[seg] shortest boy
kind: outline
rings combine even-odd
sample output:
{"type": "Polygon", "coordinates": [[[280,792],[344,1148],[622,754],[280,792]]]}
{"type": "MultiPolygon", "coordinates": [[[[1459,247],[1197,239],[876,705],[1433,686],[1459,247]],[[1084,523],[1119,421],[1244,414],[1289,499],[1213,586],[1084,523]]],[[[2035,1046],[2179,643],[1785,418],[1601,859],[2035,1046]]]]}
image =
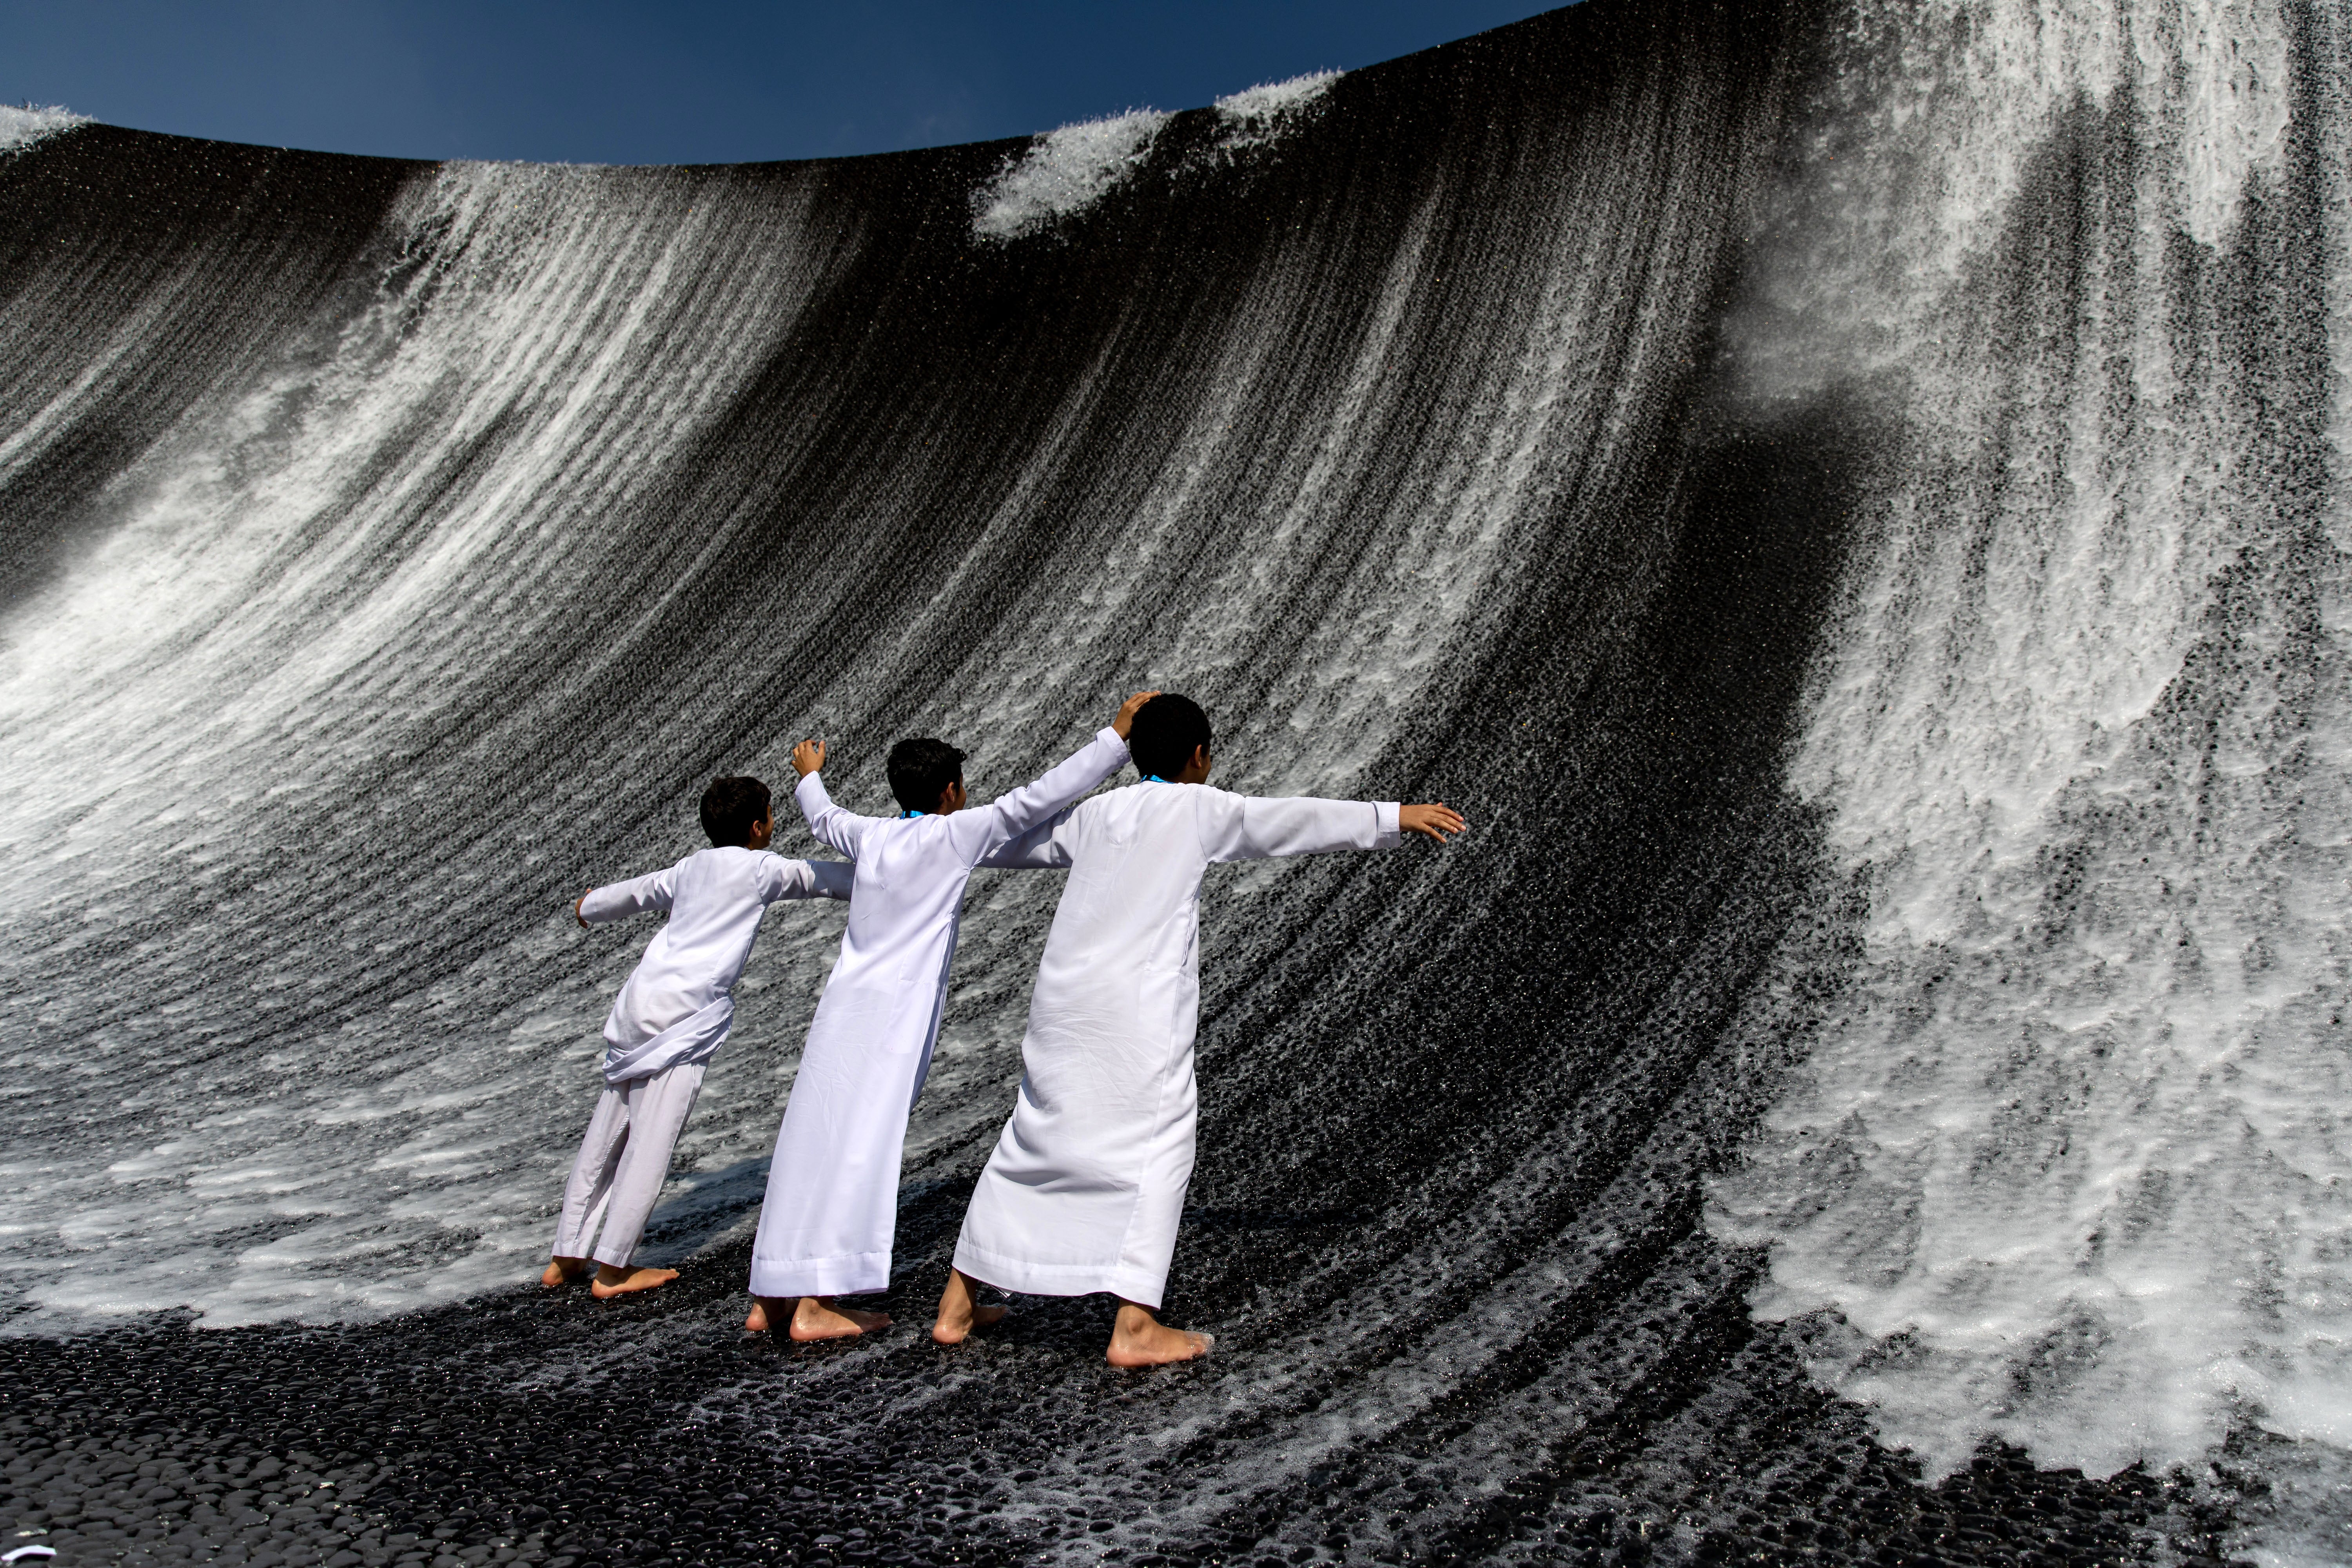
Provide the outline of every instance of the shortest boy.
{"type": "Polygon", "coordinates": [[[674,1144],[693,1106],[709,1061],[725,1041],[732,1020],[731,989],[745,966],[767,904],[785,899],[850,898],[854,868],[846,863],[788,860],[767,851],[772,834],[770,791],[754,777],[721,777],[711,782],[700,802],[699,819],[713,846],[654,874],[584,892],[573,910],[582,927],[654,909],[670,915],[618,994],[604,1027],[605,1085],[568,1181],[551,1263],[541,1279],[544,1287],[559,1287],[597,1266],[592,1293],[601,1299],[653,1289],[677,1277],[676,1269],[631,1268],[630,1262],[666,1176],[674,1144]],[[592,1254],[587,1245],[602,1221],[602,1238],[592,1254]]]}

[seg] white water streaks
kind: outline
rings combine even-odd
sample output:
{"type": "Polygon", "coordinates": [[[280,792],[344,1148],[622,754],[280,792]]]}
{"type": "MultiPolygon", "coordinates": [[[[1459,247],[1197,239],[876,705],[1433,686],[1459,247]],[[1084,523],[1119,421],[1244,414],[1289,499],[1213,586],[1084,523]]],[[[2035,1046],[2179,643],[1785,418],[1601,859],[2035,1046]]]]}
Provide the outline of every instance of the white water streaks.
{"type": "Polygon", "coordinates": [[[1142,166],[1158,134],[1171,117],[1157,110],[1139,109],[1100,119],[1066,125],[1034,139],[1024,150],[1010,158],[972,197],[972,233],[981,239],[1006,240],[1035,234],[1060,219],[1084,211],[1142,166]]]}
{"type": "MultiPolygon", "coordinates": [[[[803,224],[808,184],[770,178],[752,195],[714,200],[716,175],[453,164],[417,179],[388,222],[367,299],[282,351],[257,382],[200,405],[108,490],[109,531],[0,626],[0,889],[18,912],[10,1028],[22,1046],[8,1102],[70,1106],[0,1154],[16,1327],[188,1305],[214,1322],[364,1316],[472,1292],[509,1277],[531,1252],[573,1112],[593,1093],[594,1025],[644,933],[572,942],[558,915],[570,889],[547,888],[547,910],[422,991],[399,980],[479,893],[483,855],[547,859],[566,816],[614,763],[557,712],[567,683],[625,682],[605,661],[660,601],[583,597],[583,574],[629,583],[636,560],[618,522],[646,507],[856,237],[803,224]],[[475,820],[446,815],[491,743],[535,753],[524,814],[551,825],[539,845],[515,843],[511,808],[475,820]],[[330,973],[354,963],[377,1001],[352,1006],[330,973]],[[193,889],[208,907],[200,923],[158,918],[193,889]]],[[[649,831],[640,852],[654,865],[693,845],[687,821],[649,831]]],[[[650,725],[617,744],[675,746],[650,725]]]]}
{"type": "Polygon", "coordinates": [[[89,118],[58,105],[37,106],[28,102],[21,105],[0,105],[0,153],[22,149],[73,126],[89,122],[89,118]]]}
{"type": "Polygon", "coordinates": [[[1717,1233],[1772,1248],[1759,1315],[1837,1314],[1814,1369],[1939,1476],[1998,1436],[2051,1467],[2196,1464],[2241,1424],[2340,1448],[2352,1445],[2352,652],[2341,467],[2347,430],[2343,17],[2326,7],[1999,5],[1892,19],[1857,38],[1837,103],[1825,107],[1785,252],[1731,337],[1749,394],[1766,401],[1837,394],[1887,427],[1902,468],[1882,477],[1794,765],[1794,786],[1829,809],[1839,870],[1868,889],[1864,956],[1792,1093],[1717,1198],[1717,1233]]]}
{"type": "MultiPolygon", "coordinates": [[[[1103,429],[1101,404],[1117,395],[1101,369],[1081,380],[951,582],[834,700],[846,714],[903,689],[962,613],[964,580],[988,578],[1034,533],[1041,510],[1066,512],[1056,572],[1034,574],[1020,604],[929,697],[948,736],[1082,738],[1086,725],[1063,710],[1066,690],[1180,685],[1205,704],[1218,726],[1220,781],[1250,793],[1353,796],[1367,788],[1367,771],[1416,710],[1442,700],[1504,627],[1479,607],[1518,591],[1535,534],[1570,514],[1597,531],[1611,516],[1604,500],[1649,451],[1668,385],[1692,353],[1722,213],[1742,205],[1751,175],[1709,138],[1722,104],[1696,90],[1627,103],[1582,136],[1642,151],[1612,164],[1583,161],[1567,135],[1526,156],[1555,170],[1541,196],[1478,214],[1451,251],[1436,237],[1446,199],[1433,194],[1392,246],[1361,316],[1349,311],[1351,233],[1307,232],[1273,253],[1236,301],[1230,325],[1118,427],[1103,429]],[[1477,257],[1475,294],[1445,289],[1446,255],[1477,257]],[[1590,374],[1595,342],[1619,345],[1610,375],[1590,374]],[[1281,628],[1293,651],[1267,668],[1268,628],[1281,628]],[[1055,649],[1054,679],[1035,666],[1040,647],[1055,649]],[[1090,460],[1106,447],[1128,457],[1118,466],[1090,460]]],[[[925,1105],[909,1131],[910,1160],[1002,1120],[1003,1107],[977,1090],[1003,1069],[1022,1034],[1030,958],[1060,889],[1052,879],[1022,876],[976,883],[952,1004],[925,1105]]],[[[1267,893],[1301,874],[1295,862],[1265,862],[1219,874],[1230,899],[1267,893]]]]}
{"type": "MultiPolygon", "coordinates": [[[[1538,531],[1603,534],[1630,469],[1653,449],[1672,384],[1691,355],[1724,220],[1753,194],[1723,100],[1693,84],[1681,93],[1629,94],[1596,123],[1528,134],[1528,197],[1465,212],[1435,192],[1390,248],[1360,318],[1346,314],[1351,228],[1307,233],[1273,254],[1201,363],[1165,372],[1131,426],[1086,429],[1117,389],[1092,376],[1079,386],[965,569],[977,575],[1020,544],[1046,504],[1075,518],[1055,536],[1062,559],[937,694],[949,736],[1051,733],[1066,690],[1185,682],[1219,721],[1220,777],[1249,791],[1352,794],[1380,749],[1503,631],[1482,607],[1508,600],[1538,531]],[[1475,289],[1447,291],[1448,263],[1474,269],[1475,289]],[[1268,659],[1264,640],[1288,627],[1281,658],[1268,659]],[[1088,466],[1088,442],[1126,460],[1088,466]],[[1071,467],[1088,482],[1057,489],[1071,467]]],[[[1151,1439],[1056,1464],[1025,1488],[1020,1510],[1044,1519],[1089,1500],[1106,1515],[1187,1444],[1231,1450],[1185,1461],[1198,1495],[1129,1514],[1114,1539],[1127,1547],[1313,1486],[1313,1470],[1354,1449],[1392,1449],[1421,1423],[1437,1426],[1463,1385],[1524,1354],[1615,1263],[1661,1184],[1648,1159],[1591,1200],[1592,1231],[1532,1240],[1517,1226],[1528,1194],[1558,1190],[1609,1137],[1612,1081],[1569,1124],[1512,1126],[1488,1195],[1439,1226],[1411,1206],[1350,1226],[1347,1248],[1222,1310],[1234,1344],[1284,1348],[1169,1391],[1151,1439]],[[1340,1307],[1369,1275],[1385,1281],[1374,1310],[1340,1307]],[[1305,1318],[1317,1325],[1303,1342],[1279,1326],[1305,1318]]],[[[909,1138],[910,1159],[999,1123],[1034,953],[1059,887],[1026,876],[975,883],[946,1043],[909,1138]]],[[[1432,1465],[1481,1489],[1659,1365],[1668,1345],[1638,1331],[1588,1358],[1576,1352],[1460,1433],[1428,1442],[1432,1465]]],[[[1409,863],[1425,880],[1379,907],[1327,910],[1360,954],[1330,994],[1381,987],[1380,956],[1424,941],[1445,870],[1429,858],[1409,863]]],[[[1629,1317],[1637,1323],[1731,1289],[1721,1253],[1696,1239],[1658,1267],[1629,1317]]],[[[1265,863],[1213,885],[1207,968],[1246,943],[1247,897],[1316,873],[1307,863],[1265,863]]],[[[859,670],[868,703],[902,686],[963,595],[940,593],[896,648],[859,670]]],[[[1253,1030],[1250,1047],[1203,1069],[1225,1094],[1248,1076],[1316,1078],[1328,1067],[1278,1056],[1253,1030]]],[[[793,1440],[791,1411],[760,1395],[753,1442],[793,1440]]],[[[1055,1547],[1056,1561],[1099,1557],[1103,1536],[1083,1535],[1055,1547]]]]}

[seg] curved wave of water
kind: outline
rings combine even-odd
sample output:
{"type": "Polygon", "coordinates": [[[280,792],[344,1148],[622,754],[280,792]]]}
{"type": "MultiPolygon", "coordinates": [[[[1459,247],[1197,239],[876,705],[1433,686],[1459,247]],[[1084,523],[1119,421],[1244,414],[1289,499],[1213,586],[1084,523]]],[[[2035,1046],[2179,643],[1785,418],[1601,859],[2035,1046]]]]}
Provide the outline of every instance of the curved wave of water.
{"type": "MultiPolygon", "coordinates": [[[[562,911],[580,886],[676,858],[709,773],[782,771],[793,739],[828,734],[844,799],[880,799],[879,753],[910,730],[957,739],[984,795],[1047,763],[1136,685],[1179,685],[1210,707],[1237,788],[1455,799],[1481,826],[1447,853],[1243,869],[1212,888],[1202,1163],[1173,1304],[1219,1329],[1228,1371],[1152,1406],[1150,1453],[1047,1472],[1017,1502],[1029,1529],[1151,1498],[1157,1538],[1314,1543],[1338,1516],[1364,1550],[1546,1552],[1523,1515],[1687,1555],[1765,1495],[1852,1496],[1869,1463],[1830,1414],[1780,1458],[1728,1434],[1805,1366],[1934,1479],[2002,1441],[2046,1466],[2196,1468],[2259,1438],[2278,1486],[2242,1515],[2263,1551],[2326,1552],[2346,1442],[2342,797],[2347,173],[2341,18],[2302,5],[1748,6],[1591,4],[1402,62],[1029,142],[825,163],[672,171],[414,164],[220,147],[81,125],[0,154],[0,1029],[13,1063],[0,1183],[12,1331],[44,1335],[182,1306],[208,1324],[367,1321],[486,1292],[529,1271],[594,1086],[595,1027],[636,936],[574,931],[562,911]],[[1276,1502],[1328,1477],[1413,1504],[1276,1502]]],[[[1003,1109],[1051,878],[977,882],[939,1065],[909,1137],[900,1282],[919,1295],[1003,1109]]],[[[656,1256],[726,1255],[743,1232],[838,915],[773,913],[655,1228],[656,1256]]],[[[1065,1428],[1059,1373],[1021,1394],[1072,1456],[1131,1432],[1115,1410],[1065,1428]]],[[[757,1382],[698,1394],[696,1421],[768,1431],[757,1382]]],[[[503,1369],[517,1387],[609,1374],[561,1360],[503,1369]]],[[[889,1424],[958,1395],[930,1386],[859,1419],[889,1424]]]]}

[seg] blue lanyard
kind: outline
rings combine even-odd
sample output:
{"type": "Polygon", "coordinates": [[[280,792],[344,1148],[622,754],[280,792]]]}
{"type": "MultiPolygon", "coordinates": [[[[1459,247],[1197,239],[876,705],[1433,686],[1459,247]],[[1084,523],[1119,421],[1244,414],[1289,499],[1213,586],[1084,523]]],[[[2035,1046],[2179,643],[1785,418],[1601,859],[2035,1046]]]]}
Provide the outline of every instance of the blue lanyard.
{"type": "Polygon", "coordinates": [[[923,816],[930,814],[908,808],[900,813],[900,819],[909,819],[923,816]]]}
{"type": "Polygon", "coordinates": [[[1169,783],[1172,782],[1156,774],[1147,773],[1143,775],[1142,782],[1148,782],[1169,783]]]}

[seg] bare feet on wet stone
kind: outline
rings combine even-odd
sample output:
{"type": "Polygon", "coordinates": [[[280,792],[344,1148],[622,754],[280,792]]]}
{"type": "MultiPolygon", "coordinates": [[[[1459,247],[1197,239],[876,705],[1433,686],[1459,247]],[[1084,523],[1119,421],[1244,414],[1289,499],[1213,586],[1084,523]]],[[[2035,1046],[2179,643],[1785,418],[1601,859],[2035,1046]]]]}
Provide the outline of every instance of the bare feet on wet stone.
{"type": "Polygon", "coordinates": [[[1003,1321],[1010,1309],[1001,1304],[980,1304],[976,1299],[976,1284],[960,1271],[951,1268],[930,1335],[936,1342],[944,1345],[961,1344],[975,1327],[989,1326],[1003,1321]]]}
{"type": "MultiPolygon", "coordinates": [[[[893,1320],[887,1314],[837,1307],[831,1298],[803,1297],[791,1318],[790,1337],[797,1342],[816,1342],[848,1338],[889,1326],[893,1320]]],[[[782,1303],[763,1301],[762,1305],[771,1307],[770,1319],[782,1303]]]]}
{"type": "Polygon", "coordinates": [[[592,1293],[600,1300],[654,1289],[676,1279],[678,1271],[672,1269],[644,1268],[622,1268],[602,1264],[592,1285],[592,1293]]]}
{"type": "Polygon", "coordinates": [[[539,1280],[544,1288],[554,1289],[577,1280],[591,1271],[593,1266],[587,1258],[570,1258],[558,1257],[552,1258],[539,1280]]]}
{"type": "Polygon", "coordinates": [[[1106,1358],[1111,1365],[1123,1368],[1139,1368],[1207,1357],[1214,1337],[1202,1332],[1173,1329],[1160,1323],[1151,1310],[1134,1303],[1122,1301],[1106,1358]]]}

